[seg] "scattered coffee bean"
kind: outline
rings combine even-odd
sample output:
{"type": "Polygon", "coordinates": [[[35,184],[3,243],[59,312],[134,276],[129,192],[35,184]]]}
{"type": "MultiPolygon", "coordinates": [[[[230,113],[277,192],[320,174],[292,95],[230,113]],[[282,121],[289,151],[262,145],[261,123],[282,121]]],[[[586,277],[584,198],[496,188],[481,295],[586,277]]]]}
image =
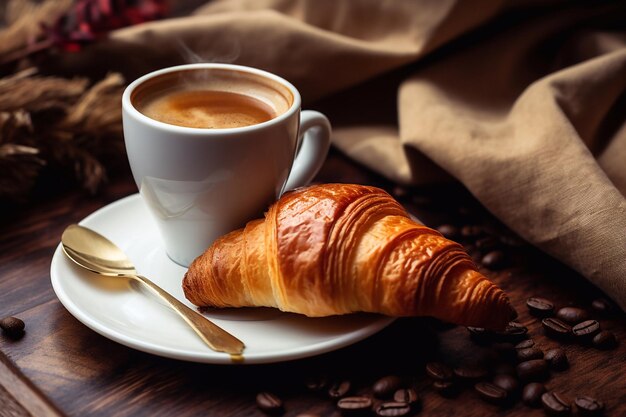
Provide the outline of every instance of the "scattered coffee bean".
{"type": "Polygon", "coordinates": [[[21,319],[14,317],[6,317],[0,320],[0,326],[5,334],[11,338],[16,339],[21,338],[24,334],[25,323],[21,319]]]}
{"type": "Polygon", "coordinates": [[[483,235],[484,234],[484,230],[481,226],[475,225],[466,225],[461,228],[461,235],[462,237],[470,239],[479,237],[483,235]]]}
{"type": "Polygon", "coordinates": [[[379,398],[386,398],[390,396],[402,385],[402,379],[397,376],[392,375],[381,378],[374,383],[372,388],[375,396],[379,398]]]}
{"type": "Polygon", "coordinates": [[[589,315],[588,315],[587,311],[580,308],[574,307],[563,307],[556,312],[556,317],[559,319],[571,324],[575,324],[589,319],[589,315]]]}
{"type": "Polygon", "coordinates": [[[502,235],[504,236],[500,236],[500,240],[504,245],[518,248],[528,245],[525,241],[520,238],[516,236],[508,235],[502,235]]]}
{"type": "Polygon", "coordinates": [[[452,240],[456,240],[458,239],[460,235],[459,231],[457,227],[449,224],[445,224],[438,227],[437,226],[437,231],[442,234],[445,238],[452,240]]]}
{"type": "Polygon", "coordinates": [[[381,404],[376,407],[376,415],[383,417],[394,417],[405,416],[411,412],[411,408],[409,404],[401,402],[386,402],[381,404]]]}
{"type": "Polygon", "coordinates": [[[538,348],[534,347],[529,348],[517,350],[517,357],[518,361],[522,362],[527,361],[534,359],[541,359],[545,356],[544,355],[543,351],[538,348]]]}
{"type": "Polygon", "coordinates": [[[527,339],[523,341],[514,346],[516,350],[522,350],[534,347],[535,343],[534,340],[530,339],[527,339]]]}
{"type": "Polygon", "coordinates": [[[486,328],[468,326],[467,329],[469,333],[471,340],[477,344],[482,345],[491,342],[492,338],[492,333],[485,329],[486,328]]]}
{"type": "Polygon", "coordinates": [[[512,394],[517,391],[519,387],[519,383],[517,379],[510,375],[504,374],[497,374],[493,380],[493,384],[505,390],[510,394],[512,394]]]}
{"type": "Polygon", "coordinates": [[[296,417],[322,417],[318,414],[314,413],[310,413],[306,412],[308,413],[301,413],[296,415],[296,417]]]}
{"type": "Polygon", "coordinates": [[[522,397],[522,401],[528,406],[537,408],[541,406],[541,399],[542,395],[546,392],[546,387],[542,384],[537,382],[533,382],[526,385],[523,390],[522,397]]]}
{"type": "Polygon", "coordinates": [[[318,377],[308,379],[304,382],[306,387],[309,391],[318,392],[326,388],[328,384],[328,380],[326,377],[322,376],[318,376],[318,377]]]}
{"type": "Polygon", "coordinates": [[[342,398],[338,401],[337,406],[340,410],[346,414],[358,414],[358,412],[362,412],[371,409],[373,403],[371,398],[364,396],[354,396],[342,398]]]}
{"type": "Polygon", "coordinates": [[[419,402],[419,397],[416,391],[412,388],[404,388],[396,391],[394,394],[393,398],[395,402],[401,402],[409,404],[413,404],[419,402]]]}
{"type": "Polygon", "coordinates": [[[508,260],[504,252],[500,250],[494,250],[489,252],[483,256],[481,261],[482,265],[483,265],[489,269],[493,270],[497,270],[502,268],[506,266],[508,262],[508,260]]]}
{"type": "Polygon", "coordinates": [[[468,366],[462,366],[454,368],[454,372],[455,376],[461,380],[470,381],[474,381],[483,378],[488,374],[487,370],[483,367],[476,365],[470,365],[468,366]]]}
{"type": "Polygon", "coordinates": [[[596,334],[592,340],[594,346],[600,349],[604,349],[608,350],[617,347],[617,341],[614,334],[609,331],[604,330],[596,334]]]}
{"type": "Polygon", "coordinates": [[[567,356],[565,352],[562,348],[554,348],[556,349],[551,349],[546,352],[544,359],[548,362],[551,369],[558,371],[563,371],[569,367],[569,362],[567,356]]]}
{"type": "Polygon", "coordinates": [[[571,335],[571,328],[569,325],[558,319],[552,318],[546,318],[542,320],[542,324],[545,334],[549,337],[557,339],[564,339],[571,335]]]}
{"type": "Polygon", "coordinates": [[[479,239],[475,242],[477,249],[483,253],[489,252],[496,249],[500,246],[500,240],[493,236],[488,236],[483,238],[479,239]]]}
{"type": "Polygon", "coordinates": [[[526,303],[530,313],[535,316],[540,317],[547,317],[552,315],[554,311],[554,304],[550,300],[543,298],[536,297],[532,297],[527,299],[526,303]]]}
{"type": "Polygon", "coordinates": [[[453,381],[447,380],[437,380],[433,382],[432,388],[436,391],[441,395],[445,397],[450,397],[455,396],[458,392],[458,387],[453,381]]]}
{"type": "Polygon", "coordinates": [[[581,340],[588,340],[593,338],[600,330],[600,325],[598,321],[594,320],[586,320],[576,325],[572,328],[572,332],[574,336],[581,340]]]}
{"type": "Polygon", "coordinates": [[[504,341],[513,343],[517,343],[526,338],[527,336],[528,328],[517,322],[511,321],[507,325],[503,331],[495,332],[494,335],[495,338],[500,341],[504,341]]]}
{"type": "Polygon", "coordinates": [[[605,298],[597,298],[591,303],[591,307],[598,313],[604,316],[611,316],[619,310],[612,302],[605,298]]]}
{"type": "Polygon", "coordinates": [[[580,396],[575,398],[575,403],[578,409],[578,414],[584,416],[597,416],[602,414],[604,410],[605,406],[603,402],[589,396],[580,396]]]}
{"type": "Polygon", "coordinates": [[[283,412],[283,403],[281,399],[275,395],[269,392],[259,392],[256,397],[256,401],[258,408],[265,412],[269,414],[277,414],[283,412]]]}
{"type": "Polygon", "coordinates": [[[393,187],[392,191],[392,195],[397,199],[402,199],[406,197],[410,194],[409,190],[407,188],[400,185],[397,185],[393,187]]]}
{"type": "Polygon", "coordinates": [[[548,375],[548,365],[546,360],[542,359],[535,359],[523,362],[522,362],[516,367],[517,373],[519,378],[525,381],[537,381],[545,379],[548,375]]]}
{"type": "Polygon", "coordinates": [[[569,415],[571,410],[570,401],[560,393],[553,391],[544,393],[541,397],[541,401],[544,408],[547,413],[554,415],[569,415]]]}
{"type": "Polygon", "coordinates": [[[494,384],[486,382],[480,382],[474,385],[475,390],[483,400],[495,404],[502,404],[507,400],[508,394],[506,390],[494,384]]]}
{"type": "Polygon", "coordinates": [[[331,398],[335,398],[335,399],[344,397],[350,390],[351,386],[350,381],[344,380],[345,381],[336,382],[330,385],[328,390],[328,394],[331,398]]]}
{"type": "Polygon", "coordinates": [[[438,362],[430,362],[426,364],[426,372],[429,376],[435,380],[441,381],[445,381],[449,380],[453,377],[453,373],[452,369],[448,366],[442,363],[438,362]]]}

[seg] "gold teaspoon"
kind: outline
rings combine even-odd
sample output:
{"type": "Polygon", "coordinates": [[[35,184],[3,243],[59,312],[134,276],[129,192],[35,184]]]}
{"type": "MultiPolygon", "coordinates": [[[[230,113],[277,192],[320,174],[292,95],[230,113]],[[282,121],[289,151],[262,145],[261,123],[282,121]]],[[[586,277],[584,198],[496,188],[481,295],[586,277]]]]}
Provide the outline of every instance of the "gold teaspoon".
{"type": "Polygon", "coordinates": [[[191,327],[210,348],[215,351],[229,353],[234,358],[240,358],[245,346],[240,340],[216,325],[203,316],[182,303],[147,278],[137,274],[135,267],[120,248],[103,236],[92,230],[75,224],[67,227],[62,236],[62,248],[67,257],[78,265],[90,271],[100,275],[133,279],[143,284],[172,307],[191,327]]]}

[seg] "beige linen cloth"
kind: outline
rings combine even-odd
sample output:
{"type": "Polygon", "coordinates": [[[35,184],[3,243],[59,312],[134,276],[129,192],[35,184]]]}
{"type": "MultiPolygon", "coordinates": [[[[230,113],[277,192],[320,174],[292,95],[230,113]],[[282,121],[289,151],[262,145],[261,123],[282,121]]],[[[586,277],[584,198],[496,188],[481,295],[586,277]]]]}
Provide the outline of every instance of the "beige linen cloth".
{"type": "Polygon", "coordinates": [[[140,25],[115,32],[109,42],[95,45],[69,64],[125,71],[131,78],[159,67],[194,61],[230,62],[263,68],[289,79],[300,89],[306,104],[323,97],[327,103],[337,96],[339,110],[328,113],[335,126],[333,143],[353,158],[401,184],[419,184],[441,180],[449,174],[463,183],[491,212],[528,241],[580,272],[626,309],[626,33],[626,1],[371,0],[226,0],[207,3],[189,16],[140,25]]]}

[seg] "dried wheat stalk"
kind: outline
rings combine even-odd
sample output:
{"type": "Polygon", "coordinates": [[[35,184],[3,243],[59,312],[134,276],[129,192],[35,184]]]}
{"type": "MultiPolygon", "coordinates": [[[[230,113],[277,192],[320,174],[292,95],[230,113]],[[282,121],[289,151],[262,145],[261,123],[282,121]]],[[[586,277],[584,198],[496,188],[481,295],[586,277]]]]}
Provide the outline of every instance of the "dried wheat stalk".
{"type": "Polygon", "coordinates": [[[123,151],[120,102],[123,89],[123,78],[118,74],[112,74],[90,87],[86,78],[69,79],[40,76],[34,70],[31,69],[0,79],[0,200],[24,200],[45,165],[71,172],[86,190],[94,193],[106,178],[105,161],[123,157],[123,151]]]}

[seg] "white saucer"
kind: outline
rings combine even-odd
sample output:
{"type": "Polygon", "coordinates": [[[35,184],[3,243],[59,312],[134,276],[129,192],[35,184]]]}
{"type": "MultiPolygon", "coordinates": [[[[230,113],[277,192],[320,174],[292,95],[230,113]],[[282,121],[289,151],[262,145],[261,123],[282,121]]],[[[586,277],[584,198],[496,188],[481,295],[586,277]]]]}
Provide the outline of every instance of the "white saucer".
{"type": "MultiPolygon", "coordinates": [[[[53,288],[58,298],[71,314],[88,327],[110,339],[138,350],[169,358],[206,363],[231,364],[230,355],[211,351],[178,316],[158,300],[129,282],[114,278],[104,278],[83,270],[65,257],[59,244],[54,254],[51,265],[51,279],[53,288]]],[[[285,361],[317,355],[355,343],[381,330],[392,322],[393,318],[375,315],[359,314],[321,318],[309,318],[300,315],[283,313],[274,309],[250,309],[214,310],[204,315],[245,343],[244,363],[253,364],[285,361]]],[[[170,260],[162,248],[158,231],[139,195],[135,194],[104,207],[85,218],[80,224],[101,233],[119,246],[135,264],[139,273],[148,277],[187,305],[192,306],[183,296],[181,282],[186,269],[170,260]]]]}

